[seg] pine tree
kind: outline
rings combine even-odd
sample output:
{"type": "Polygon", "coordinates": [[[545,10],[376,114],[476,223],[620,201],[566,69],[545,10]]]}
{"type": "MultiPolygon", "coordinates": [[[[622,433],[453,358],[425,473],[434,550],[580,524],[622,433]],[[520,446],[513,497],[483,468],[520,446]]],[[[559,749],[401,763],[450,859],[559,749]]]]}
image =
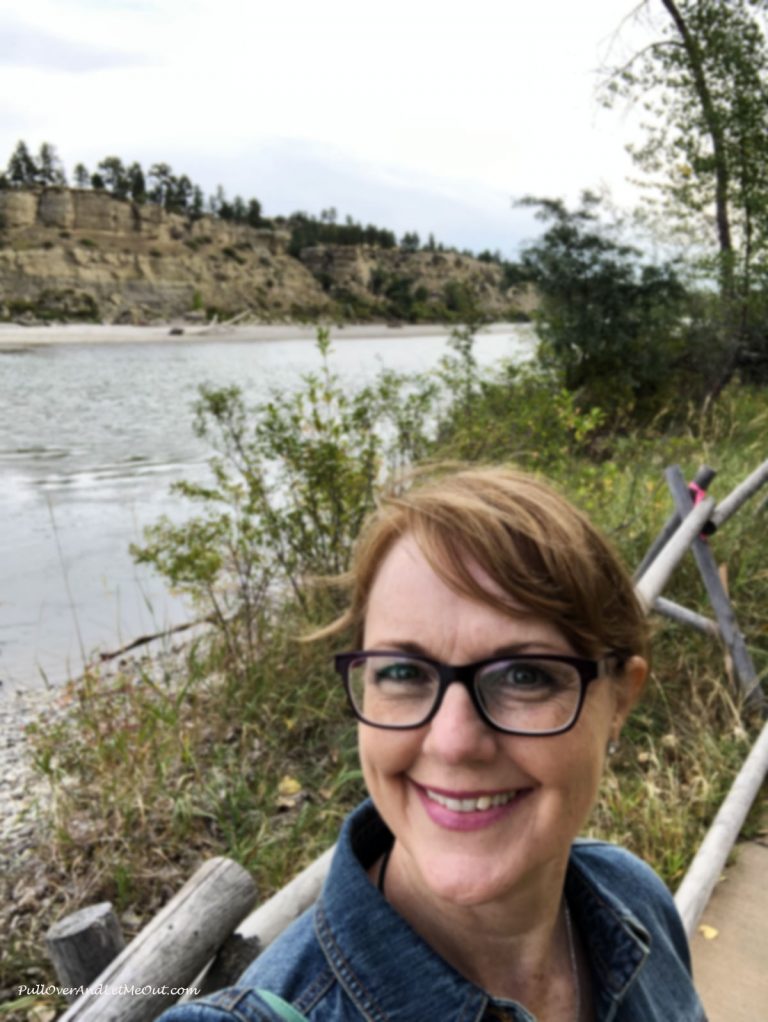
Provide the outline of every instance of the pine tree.
{"type": "Polygon", "coordinates": [[[57,185],[62,186],[66,185],[66,176],[61,162],[53,145],[44,141],[39,148],[37,163],[37,182],[44,185],[57,185]]]}
{"type": "Polygon", "coordinates": [[[34,186],[37,181],[38,169],[34,159],[33,159],[25,142],[20,140],[10,158],[7,167],[7,176],[11,186],[21,188],[34,186]]]}

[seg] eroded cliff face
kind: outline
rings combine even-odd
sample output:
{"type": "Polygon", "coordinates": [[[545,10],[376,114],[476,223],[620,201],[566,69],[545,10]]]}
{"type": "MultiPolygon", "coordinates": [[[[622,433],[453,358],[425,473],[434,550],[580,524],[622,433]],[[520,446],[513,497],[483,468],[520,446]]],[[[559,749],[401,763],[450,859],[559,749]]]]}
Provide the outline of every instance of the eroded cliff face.
{"type": "Polygon", "coordinates": [[[302,250],[300,259],[341,306],[357,307],[373,316],[382,315],[397,318],[411,310],[417,319],[445,319],[462,320],[473,306],[486,317],[499,320],[509,317],[527,317],[536,309],[537,297],[532,286],[504,287],[502,267],[497,264],[483,262],[456,252],[423,250],[412,252],[396,248],[384,249],[367,246],[319,246],[302,250]]]}
{"type": "Polygon", "coordinates": [[[225,315],[247,310],[266,319],[328,313],[332,304],[310,272],[286,252],[288,237],[276,231],[258,230],[205,217],[191,223],[150,204],[123,202],[103,192],[58,188],[35,191],[0,190],[0,316],[7,319],[25,315],[47,318],[88,318],[120,322],[140,322],[177,317],[213,309],[225,315]]]}
{"type": "Polygon", "coordinates": [[[502,290],[500,267],[448,252],[408,252],[367,247],[321,246],[303,251],[298,259],[288,255],[289,234],[279,230],[256,229],[207,217],[192,222],[151,205],[121,201],[104,192],[63,188],[48,188],[31,191],[0,190],[0,320],[79,319],[134,323],[209,315],[231,316],[246,312],[262,320],[397,318],[417,306],[417,315],[437,319],[471,297],[486,315],[501,318],[515,308],[528,313],[534,301],[529,293],[502,290]]]}

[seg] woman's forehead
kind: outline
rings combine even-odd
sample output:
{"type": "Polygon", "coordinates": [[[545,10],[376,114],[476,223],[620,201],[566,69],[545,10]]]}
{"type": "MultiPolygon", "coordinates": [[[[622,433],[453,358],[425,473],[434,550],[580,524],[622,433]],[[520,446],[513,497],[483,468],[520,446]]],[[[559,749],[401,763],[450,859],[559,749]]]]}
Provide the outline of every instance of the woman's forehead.
{"type": "Polygon", "coordinates": [[[479,590],[510,608],[511,612],[522,615],[537,613],[519,601],[495,579],[490,574],[468,551],[463,551],[460,547],[452,549],[450,553],[445,549],[437,549],[420,541],[413,533],[408,532],[397,538],[382,559],[372,581],[371,591],[381,579],[400,580],[403,584],[409,579],[428,572],[438,577],[445,586],[460,595],[471,597],[479,590]],[[475,585],[471,591],[461,584],[462,576],[468,576],[475,585]]]}

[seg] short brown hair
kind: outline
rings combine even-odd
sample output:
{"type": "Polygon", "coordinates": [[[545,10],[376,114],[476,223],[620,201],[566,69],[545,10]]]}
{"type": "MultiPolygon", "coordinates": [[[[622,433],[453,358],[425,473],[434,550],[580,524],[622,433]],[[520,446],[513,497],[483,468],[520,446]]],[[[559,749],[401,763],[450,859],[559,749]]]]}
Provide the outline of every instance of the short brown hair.
{"type": "Polygon", "coordinates": [[[518,617],[522,607],[553,622],[581,655],[598,656],[611,651],[648,656],[648,630],[645,614],[634,592],[631,580],[614,549],[583,513],[539,478],[507,467],[465,468],[445,474],[416,475],[414,480],[384,496],[364,526],[357,542],[350,571],[340,580],[349,591],[349,607],[343,615],[318,634],[330,635],[351,629],[357,649],[362,642],[368,598],[380,565],[398,538],[411,534],[434,570],[455,591],[518,617]],[[485,589],[471,569],[477,564],[500,591],[485,589]]]}

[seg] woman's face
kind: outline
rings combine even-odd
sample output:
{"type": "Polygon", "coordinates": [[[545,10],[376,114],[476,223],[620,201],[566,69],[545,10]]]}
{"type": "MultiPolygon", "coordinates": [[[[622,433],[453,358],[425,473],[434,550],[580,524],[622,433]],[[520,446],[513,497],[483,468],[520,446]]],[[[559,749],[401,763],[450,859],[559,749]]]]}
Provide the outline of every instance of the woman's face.
{"type": "MultiPolygon", "coordinates": [[[[387,731],[360,724],[359,748],[366,785],[383,819],[396,837],[398,867],[418,889],[458,904],[479,905],[537,884],[561,882],[571,843],[586,821],[596,796],[607,744],[619,731],[644,682],[645,663],[633,657],[621,679],[604,677],[590,684],[578,723],[565,734],[538,738],[500,734],[480,719],[464,686],[450,684],[438,713],[427,726],[408,731],[387,731]],[[496,796],[488,808],[487,796],[496,796]]],[[[370,593],[364,636],[365,649],[418,651],[434,659],[457,665],[507,653],[576,654],[561,632],[548,620],[527,616],[513,617],[452,591],[432,569],[414,540],[407,535],[396,543],[383,562],[370,593]]],[[[493,583],[477,568],[477,576],[488,588],[493,583]]]]}

